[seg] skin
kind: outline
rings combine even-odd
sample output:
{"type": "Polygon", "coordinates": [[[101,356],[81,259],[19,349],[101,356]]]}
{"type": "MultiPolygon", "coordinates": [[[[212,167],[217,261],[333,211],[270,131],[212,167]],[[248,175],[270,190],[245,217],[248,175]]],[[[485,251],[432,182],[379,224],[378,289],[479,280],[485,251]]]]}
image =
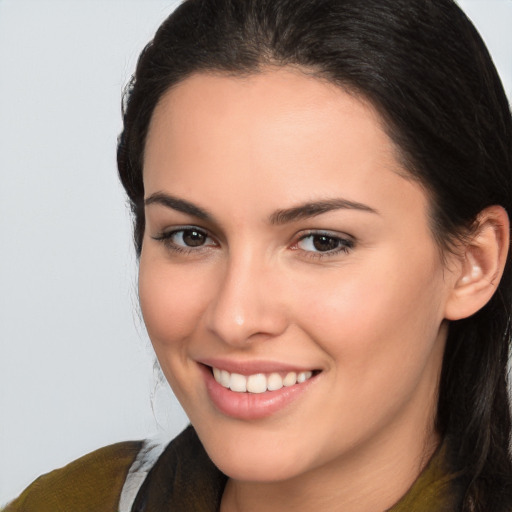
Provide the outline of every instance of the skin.
{"type": "Polygon", "coordinates": [[[211,214],[206,220],[154,201],[146,206],[146,229],[140,261],[139,291],[144,320],[163,371],[213,461],[230,478],[223,497],[222,511],[342,510],[375,512],[389,508],[407,491],[439,443],[433,425],[437,390],[446,336],[446,308],[459,274],[452,254],[443,259],[429,227],[427,195],[417,182],[408,179],[377,113],[369,104],[337,87],[291,69],[273,69],[245,78],[208,74],[193,75],[166,93],[154,111],[147,140],[144,167],[145,198],[163,193],[192,203],[211,214]],[[244,421],[221,413],[210,400],[199,361],[215,357],[241,362],[272,361],[320,371],[303,394],[271,416],[244,421]],[[269,221],[275,212],[305,203],[342,198],[368,208],[342,208],[277,224],[269,221]],[[191,225],[207,234],[203,245],[189,248],[179,232],[164,243],[161,235],[191,225]],[[345,239],[346,250],[318,252],[313,243],[325,231],[336,244],[345,239]]]}

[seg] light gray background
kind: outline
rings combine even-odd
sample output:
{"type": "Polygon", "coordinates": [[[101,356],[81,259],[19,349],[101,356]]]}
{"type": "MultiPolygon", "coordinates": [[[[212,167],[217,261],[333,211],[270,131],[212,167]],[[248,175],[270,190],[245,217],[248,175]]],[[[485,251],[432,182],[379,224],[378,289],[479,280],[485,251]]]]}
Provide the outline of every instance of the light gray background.
{"type": "MultiPolygon", "coordinates": [[[[168,0],[0,0],[0,505],[20,492],[35,477],[98,447],[125,439],[140,439],[159,432],[172,437],[186,424],[186,417],[165,387],[157,387],[153,371],[153,355],[139,317],[136,296],[136,263],[131,244],[130,220],[121,187],[116,180],[115,141],[120,128],[120,92],[133,70],[138,53],[177,2],[168,0]]],[[[465,0],[460,2],[483,34],[493,54],[510,97],[512,92],[512,0],[465,0]]]]}

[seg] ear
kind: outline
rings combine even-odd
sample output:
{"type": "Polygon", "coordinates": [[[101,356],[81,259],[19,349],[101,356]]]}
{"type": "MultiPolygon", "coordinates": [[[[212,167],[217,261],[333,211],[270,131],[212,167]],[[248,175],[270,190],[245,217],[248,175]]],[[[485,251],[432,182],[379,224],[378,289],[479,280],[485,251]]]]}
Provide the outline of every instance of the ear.
{"type": "Polygon", "coordinates": [[[468,317],[480,310],[490,299],[496,290],[504,270],[509,247],[509,219],[505,210],[500,206],[491,206],[481,211],[476,220],[476,228],[470,238],[463,243],[454,276],[454,284],[446,303],[445,312],[445,318],[449,320],[456,320],[468,317]]]}

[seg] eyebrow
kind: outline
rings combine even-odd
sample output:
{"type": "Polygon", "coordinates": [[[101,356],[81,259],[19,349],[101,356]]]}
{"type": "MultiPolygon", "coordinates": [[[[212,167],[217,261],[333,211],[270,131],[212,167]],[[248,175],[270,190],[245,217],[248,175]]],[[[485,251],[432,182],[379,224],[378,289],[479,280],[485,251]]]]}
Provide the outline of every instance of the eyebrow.
{"type": "MultiPolygon", "coordinates": [[[[269,216],[270,223],[274,225],[280,225],[320,215],[334,210],[347,209],[379,214],[378,211],[362,203],[347,200],[339,198],[325,200],[305,203],[291,208],[277,210],[269,216]]],[[[206,210],[186,200],[175,197],[162,192],[156,192],[145,199],[144,204],[147,206],[153,204],[158,204],[186,214],[191,215],[205,221],[214,221],[213,215],[206,210]]]]}
{"type": "Polygon", "coordinates": [[[158,204],[186,214],[191,215],[205,221],[211,221],[214,217],[206,210],[197,206],[190,202],[183,199],[180,199],[161,192],[156,192],[145,199],[144,203],[147,207],[152,204],[158,204]]]}
{"type": "Polygon", "coordinates": [[[311,202],[287,209],[278,210],[270,216],[270,220],[271,224],[280,225],[320,215],[335,210],[345,209],[356,210],[375,214],[379,215],[378,211],[364,204],[339,198],[335,198],[326,200],[311,202]]]}

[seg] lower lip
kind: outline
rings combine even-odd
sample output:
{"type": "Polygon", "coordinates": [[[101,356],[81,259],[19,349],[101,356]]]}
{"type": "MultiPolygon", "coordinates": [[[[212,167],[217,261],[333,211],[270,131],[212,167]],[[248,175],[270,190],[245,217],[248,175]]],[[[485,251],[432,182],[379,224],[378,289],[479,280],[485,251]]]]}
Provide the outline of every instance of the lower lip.
{"type": "Polygon", "coordinates": [[[222,386],[215,380],[209,367],[200,364],[200,366],[205,379],[206,387],[209,397],[216,408],[223,414],[237,419],[246,420],[254,420],[266,418],[284,409],[301,396],[310,386],[317,376],[316,375],[301,383],[288,387],[284,387],[276,391],[269,391],[262,393],[234,392],[222,386]]]}

